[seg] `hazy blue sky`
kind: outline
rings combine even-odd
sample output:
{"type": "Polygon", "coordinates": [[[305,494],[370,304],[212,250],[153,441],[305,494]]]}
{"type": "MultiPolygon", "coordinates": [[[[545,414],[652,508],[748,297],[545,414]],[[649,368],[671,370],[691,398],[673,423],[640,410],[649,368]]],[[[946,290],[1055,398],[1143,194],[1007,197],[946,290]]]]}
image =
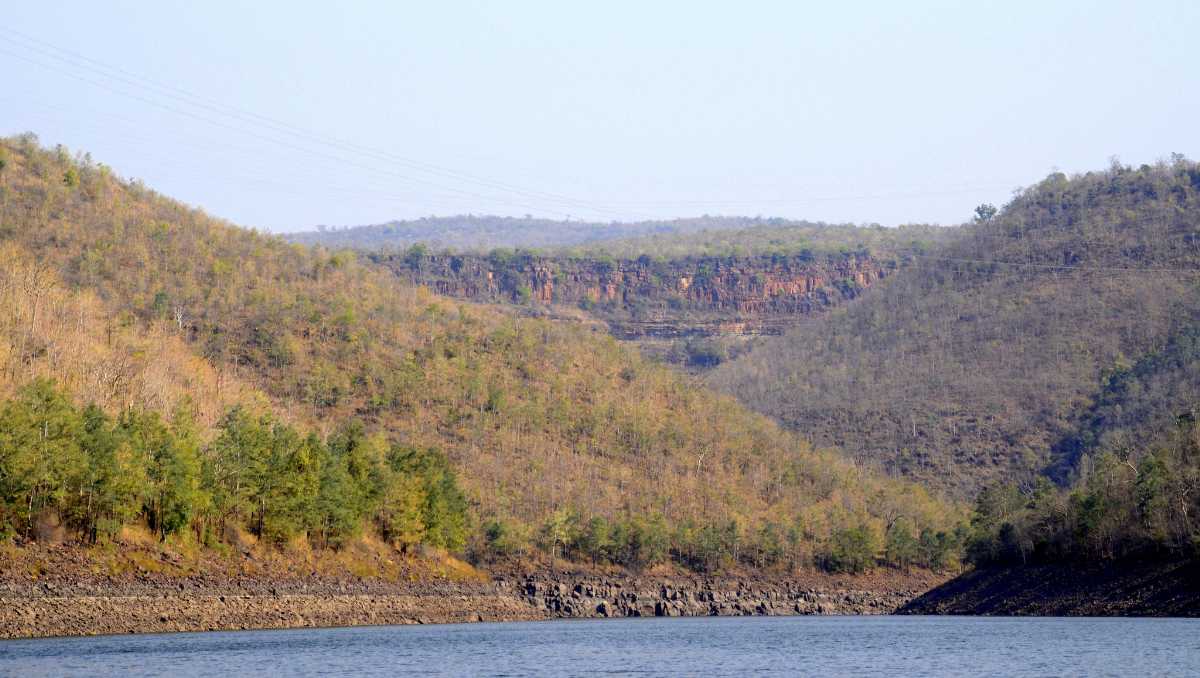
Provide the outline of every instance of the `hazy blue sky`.
{"type": "Polygon", "coordinates": [[[1130,163],[1150,162],[1174,152],[1200,157],[1200,2],[672,2],[160,2],[9,2],[0,29],[0,134],[34,130],[45,143],[85,150],[125,175],[241,224],[280,231],[465,212],[605,219],[714,214],[758,214],[857,222],[962,221],[980,201],[1003,202],[1015,187],[1034,182],[1055,168],[1070,172],[1104,167],[1113,154],[1130,163]]]}

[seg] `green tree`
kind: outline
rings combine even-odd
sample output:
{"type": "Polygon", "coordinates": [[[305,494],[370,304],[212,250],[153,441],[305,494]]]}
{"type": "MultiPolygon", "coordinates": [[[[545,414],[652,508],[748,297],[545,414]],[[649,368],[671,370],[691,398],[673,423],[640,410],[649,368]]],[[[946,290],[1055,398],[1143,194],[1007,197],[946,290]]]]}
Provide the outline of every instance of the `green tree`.
{"type": "Polygon", "coordinates": [[[123,524],[133,518],[140,508],[140,493],[145,490],[145,467],[135,442],[130,441],[125,431],[116,426],[106,414],[95,405],[90,405],[82,412],[83,427],[80,444],[86,458],[78,493],[74,494],[66,509],[69,524],[83,534],[87,540],[94,543],[102,537],[113,537],[123,524]]]}
{"type": "Polygon", "coordinates": [[[608,520],[601,516],[594,516],[586,524],[579,534],[576,541],[576,549],[594,565],[600,561],[609,560],[612,555],[612,529],[608,520]]]}
{"type": "Polygon", "coordinates": [[[270,454],[271,434],[269,421],[258,420],[242,407],[238,406],[229,410],[223,417],[218,426],[218,435],[210,447],[210,467],[206,474],[206,483],[211,489],[213,499],[212,506],[218,521],[222,524],[230,520],[244,521],[256,511],[261,490],[256,483],[262,478],[264,462],[270,454]]]}
{"type": "Polygon", "coordinates": [[[426,540],[428,536],[425,519],[425,509],[428,499],[422,478],[413,475],[397,474],[387,482],[376,516],[383,538],[401,550],[406,551],[426,540]]]}
{"type": "Polygon", "coordinates": [[[526,525],[504,520],[494,519],[486,523],[483,527],[483,533],[484,547],[488,554],[504,557],[523,557],[530,549],[530,535],[526,525]]]}
{"type": "Polygon", "coordinates": [[[16,398],[0,406],[0,495],[4,503],[4,530],[32,536],[36,517],[42,510],[58,510],[72,490],[78,491],[83,470],[87,468],[87,461],[80,445],[83,423],[80,414],[62,392],[50,380],[38,379],[21,389],[16,398]]]}
{"type": "Polygon", "coordinates": [[[887,563],[906,570],[921,560],[921,546],[917,538],[913,535],[910,521],[904,517],[895,521],[886,534],[885,555],[887,563]]]}
{"type": "Polygon", "coordinates": [[[327,445],[320,448],[321,455],[319,488],[314,507],[314,521],[313,528],[321,544],[328,547],[340,548],[360,533],[365,511],[363,496],[364,492],[349,471],[343,452],[331,450],[327,445]]]}
{"type": "Polygon", "coordinates": [[[825,565],[828,570],[835,572],[862,573],[874,566],[878,549],[878,539],[873,529],[868,525],[863,524],[852,528],[837,530],[831,536],[825,565]]]}
{"type": "Polygon", "coordinates": [[[575,533],[577,529],[577,517],[568,507],[560,507],[548,516],[541,527],[539,538],[540,544],[544,550],[548,552],[553,560],[557,560],[563,553],[564,548],[575,540],[575,533]]]}
{"type": "Polygon", "coordinates": [[[465,545],[469,529],[468,503],[465,495],[458,486],[456,476],[446,456],[439,451],[432,449],[418,449],[394,443],[388,454],[388,465],[393,473],[413,476],[418,480],[424,494],[422,513],[425,530],[424,543],[454,551],[460,551],[465,545]]]}
{"type": "MultiPolygon", "coordinates": [[[[136,486],[130,487],[124,500],[140,509],[144,503],[148,526],[162,539],[186,526],[192,515],[198,490],[199,464],[195,449],[184,449],[172,430],[161,419],[158,414],[131,410],[122,414],[115,432],[124,447],[132,452],[128,472],[128,478],[136,478],[136,486]]],[[[133,518],[130,511],[120,517],[122,522],[133,518]]]]}
{"type": "Polygon", "coordinates": [[[989,222],[995,217],[999,210],[992,204],[985,203],[976,207],[974,211],[974,221],[977,223],[984,223],[989,222]]]}
{"type": "Polygon", "coordinates": [[[628,522],[624,529],[625,545],[620,563],[637,569],[644,569],[665,561],[669,553],[669,536],[665,520],[662,516],[657,514],[648,519],[639,516],[628,522]]]}
{"type": "Polygon", "coordinates": [[[254,496],[257,512],[257,534],[271,541],[279,543],[306,532],[315,514],[315,505],[319,490],[319,451],[313,447],[318,443],[311,437],[303,437],[293,428],[280,423],[273,423],[267,457],[256,465],[253,478],[254,496]]]}

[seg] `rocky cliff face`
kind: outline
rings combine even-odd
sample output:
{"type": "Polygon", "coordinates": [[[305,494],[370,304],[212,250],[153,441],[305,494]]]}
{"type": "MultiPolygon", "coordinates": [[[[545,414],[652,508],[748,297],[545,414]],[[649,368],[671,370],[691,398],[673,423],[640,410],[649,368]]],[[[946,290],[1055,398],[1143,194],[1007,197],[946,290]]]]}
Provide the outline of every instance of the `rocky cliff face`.
{"type": "Polygon", "coordinates": [[[443,295],[485,303],[506,303],[533,307],[576,306],[607,322],[615,335],[622,338],[776,334],[809,315],[853,298],[891,272],[893,263],[880,261],[865,254],[778,256],[738,258],[701,258],[667,261],[645,257],[635,260],[606,260],[539,257],[521,254],[508,256],[426,255],[406,254],[372,256],[399,275],[443,295]]]}
{"type": "Polygon", "coordinates": [[[563,575],[551,576],[540,573],[528,576],[518,588],[518,593],[536,609],[553,618],[587,618],[673,616],[766,616],[832,614],[890,614],[920,594],[922,587],[903,583],[888,587],[866,585],[834,587],[784,578],[776,580],[744,580],[725,578],[592,577],[563,575]]]}

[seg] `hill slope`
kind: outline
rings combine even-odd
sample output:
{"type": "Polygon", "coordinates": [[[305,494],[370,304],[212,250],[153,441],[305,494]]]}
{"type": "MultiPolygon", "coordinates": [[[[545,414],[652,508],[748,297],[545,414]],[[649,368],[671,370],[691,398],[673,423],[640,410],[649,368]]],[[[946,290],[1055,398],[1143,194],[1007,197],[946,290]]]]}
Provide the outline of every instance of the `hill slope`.
{"type": "MultiPolygon", "coordinates": [[[[1177,157],[1172,163],[1134,169],[1122,166],[1070,178],[1058,173],[1016,196],[1000,214],[967,228],[963,235],[894,276],[862,300],[816,324],[800,327],[715,371],[709,381],[823,444],[840,445],[855,458],[876,462],[888,470],[965,494],[996,478],[1031,475],[1079,446],[1065,441],[1096,437],[1080,431],[1085,413],[1097,403],[1105,376],[1127,368],[1149,353],[1162,350],[1200,323],[1200,166],[1177,157]]],[[[1161,378],[1145,388],[1123,390],[1125,416],[1149,417],[1153,389],[1174,388],[1171,400],[1197,393],[1197,383],[1161,378]]],[[[1154,423],[1125,421],[1126,427],[1154,423]]]]}
{"type": "MultiPolygon", "coordinates": [[[[343,254],[314,251],[229,225],[114,176],[108,169],[58,151],[41,151],[31,137],[3,141],[4,168],[0,173],[0,239],[18,259],[49,271],[68,289],[94,300],[101,337],[115,344],[156,332],[201,358],[220,388],[235,383],[260,392],[280,418],[327,435],[354,421],[411,449],[435,448],[448,456],[471,503],[478,549],[521,553],[536,541],[549,551],[646,565],[670,555],[683,564],[705,569],[729,562],[863,564],[882,554],[883,538],[949,530],[959,511],[931,499],[918,487],[866,474],[831,453],[818,452],[765,419],[652,364],[587,328],[522,318],[437,297],[343,254]]],[[[97,400],[117,411],[130,403],[106,398],[70,368],[38,367],[57,359],[16,339],[4,388],[11,393],[27,375],[47,370],[67,383],[78,402],[97,400]]],[[[38,334],[39,317],[14,321],[14,337],[38,334]]],[[[218,430],[204,430],[206,454],[221,446],[218,430]]],[[[152,408],[170,408],[170,395],[152,408]]]]}

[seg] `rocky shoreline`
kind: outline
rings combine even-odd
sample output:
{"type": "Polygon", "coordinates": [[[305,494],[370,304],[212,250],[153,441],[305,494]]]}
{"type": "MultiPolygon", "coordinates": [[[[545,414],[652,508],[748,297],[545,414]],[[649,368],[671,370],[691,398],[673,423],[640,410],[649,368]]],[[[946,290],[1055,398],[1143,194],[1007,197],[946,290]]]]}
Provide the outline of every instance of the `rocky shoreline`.
{"type": "Polygon", "coordinates": [[[61,567],[32,578],[10,567],[0,571],[0,639],[140,633],[496,621],[524,621],[566,618],[828,614],[889,614],[945,579],[930,574],[840,578],[816,573],[790,578],[735,577],[719,578],[544,571],[496,573],[490,580],[442,581],[390,581],[368,578],[316,576],[243,576],[207,572],[184,576],[148,572],[102,575],[79,568],[73,573],[61,567]]]}
{"type": "Polygon", "coordinates": [[[123,561],[143,564],[125,571],[106,570],[98,553],[68,546],[37,546],[0,552],[0,639],[164,632],[630,617],[918,614],[1153,616],[1200,616],[1200,565],[1196,561],[1136,563],[1092,567],[1049,565],[974,570],[955,578],[924,572],[877,571],[870,575],[838,576],[808,571],[782,577],[751,573],[708,578],[676,572],[642,573],[501,566],[489,574],[468,567],[452,577],[429,570],[430,561],[415,559],[383,576],[360,576],[343,569],[299,568],[297,561],[267,562],[249,555],[233,560],[201,561],[187,567],[158,552],[158,562],[173,565],[157,571],[151,562],[130,557],[156,553],[136,546],[121,551],[123,561]]]}
{"type": "Polygon", "coordinates": [[[378,583],[330,588],[321,584],[304,593],[296,585],[269,587],[205,586],[190,582],[152,586],[143,584],[63,590],[46,586],[6,587],[0,594],[0,638],[346,626],[655,616],[714,616],[821,614],[891,614],[921,592],[815,588],[804,583],[622,578],[555,578],[539,574],[522,580],[484,583],[388,584],[378,583]]]}

